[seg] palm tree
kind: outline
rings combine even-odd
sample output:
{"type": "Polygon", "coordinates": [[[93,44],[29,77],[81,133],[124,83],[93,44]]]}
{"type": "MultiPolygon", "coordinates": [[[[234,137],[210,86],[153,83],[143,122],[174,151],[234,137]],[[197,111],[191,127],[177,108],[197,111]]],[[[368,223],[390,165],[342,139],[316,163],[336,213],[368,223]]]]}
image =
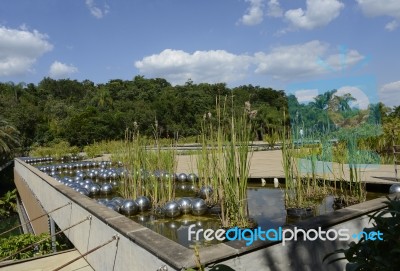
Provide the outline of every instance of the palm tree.
{"type": "Polygon", "coordinates": [[[6,120],[1,117],[0,118],[0,153],[9,153],[12,149],[14,147],[19,145],[19,133],[16,128],[9,124],[6,120]]]}
{"type": "Polygon", "coordinates": [[[334,89],[330,91],[328,91],[315,97],[313,102],[310,102],[310,105],[318,109],[324,110],[328,108],[329,103],[337,91],[338,90],[334,89]]]}

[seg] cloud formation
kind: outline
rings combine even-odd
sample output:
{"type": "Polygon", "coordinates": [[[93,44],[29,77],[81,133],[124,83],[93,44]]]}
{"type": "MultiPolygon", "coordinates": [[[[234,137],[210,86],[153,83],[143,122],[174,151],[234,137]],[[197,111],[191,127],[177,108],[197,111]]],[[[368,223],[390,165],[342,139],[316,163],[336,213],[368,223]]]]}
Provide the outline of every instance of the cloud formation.
{"type": "Polygon", "coordinates": [[[400,102],[400,81],[396,81],[384,85],[380,88],[379,93],[379,97],[381,102],[385,104],[387,106],[399,106],[400,102]]]}
{"type": "Polygon", "coordinates": [[[141,74],[151,77],[160,77],[165,78],[174,84],[181,84],[185,82],[190,78],[196,83],[203,82],[224,82],[231,83],[253,75],[270,76],[275,79],[286,81],[294,79],[316,76],[349,68],[366,58],[355,50],[348,50],[343,53],[338,53],[328,44],[315,40],[306,43],[284,46],[273,47],[269,52],[258,52],[253,55],[240,54],[236,55],[223,50],[198,51],[191,53],[180,50],[166,49],[160,53],[145,57],[141,60],[135,62],[135,66],[141,74]]]}
{"type": "Polygon", "coordinates": [[[306,103],[314,100],[314,99],[317,95],[318,97],[319,91],[318,89],[301,89],[303,90],[299,90],[295,91],[295,96],[297,99],[299,103],[306,103]]]}
{"type": "Polygon", "coordinates": [[[264,14],[263,10],[264,6],[264,0],[245,0],[245,1],[250,3],[250,5],[246,12],[242,17],[239,22],[245,25],[251,26],[254,25],[260,24],[263,20],[264,14]]]}
{"type": "Polygon", "coordinates": [[[304,29],[310,30],[319,27],[324,26],[328,24],[339,16],[341,11],[344,7],[343,3],[337,0],[306,0],[306,8],[304,11],[302,8],[294,9],[289,10],[285,12],[284,16],[294,27],[304,29]]]}
{"type": "Polygon", "coordinates": [[[244,55],[235,55],[222,50],[198,51],[191,54],[180,50],[166,49],[159,54],[155,54],[145,57],[141,60],[135,62],[135,66],[141,73],[151,77],[161,77],[166,79],[173,84],[181,84],[190,79],[197,83],[202,82],[216,83],[219,82],[231,82],[242,79],[247,75],[247,71],[251,61],[251,57],[244,55]]]}
{"type": "Polygon", "coordinates": [[[384,16],[388,16],[400,19],[400,1],[396,0],[387,0],[383,1],[375,0],[356,0],[364,15],[371,17],[384,16]]]}
{"type": "Polygon", "coordinates": [[[344,53],[332,53],[332,51],[329,44],[321,42],[317,40],[314,40],[306,43],[286,46],[275,47],[268,53],[260,52],[255,54],[257,66],[255,73],[270,75],[276,79],[287,80],[293,78],[298,78],[323,74],[333,71],[337,71],[342,69],[351,67],[365,58],[357,50],[349,50],[344,53]]]}
{"type": "Polygon", "coordinates": [[[5,77],[23,74],[32,71],[31,68],[34,63],[45,53],[53,49],[53,45],[49,43],[47,35],[41,33],[36,30],[30,31],[24,27],[19,28],[21,29],[13,29],[2,26],[0,28],[0,77],[5,77]]]}
{"type": "Polygon", "coordinates": [[[58,61],[55,61],[51,64],[49,72],[49,76],[54,79],[58,79],[67,78],[71,75],[78,72],[78,70],[75,66],[62,63],[58,61]]]}
{"type": "Polygon", "coordinates": [[[385,29],[389,31],[393,31],[398,28],[399,25],[397,21],[395,20],[392,21],[386,24],[385,29]]]}
{"type": "Polygon", "coordinates": [[[106,3],[103,8],[104,9],[99,8],[94,2],[94,0],[85,0],[85,3],[91,14],[98,19],[100,19],[104,17],[105,15],[109,13],[109,7],[106,3]]]}
{"type": "Polygon", "coordinates": [[[395,19],[385,25],[385,29],[389,31],[394,31],[398,26],[398,20],[400,20],[400,1],[396,0],[387,0],[383,1],[371,0],[356,0],[364,15],[370,17],[386,16],[391,17],[395,19]]]}
{"type": "Polygon", "coordinates": [[[283,16],[283,11],[278,0],[271,0],[268,2],[267,9],[267,16],[272,17],[278,18],[283,16]]]}

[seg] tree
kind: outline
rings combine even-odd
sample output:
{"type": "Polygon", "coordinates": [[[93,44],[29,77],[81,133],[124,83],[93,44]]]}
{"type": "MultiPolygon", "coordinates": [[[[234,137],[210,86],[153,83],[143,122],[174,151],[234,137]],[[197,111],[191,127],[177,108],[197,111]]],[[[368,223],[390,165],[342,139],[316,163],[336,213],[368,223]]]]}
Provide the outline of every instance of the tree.
{"type": "Polygon", "coordinates": [[[4,119],[0,117],[0,153],[7,153],[11,152],[12,148],[19,145],[19,134],[16,128],[11,125],[4,119]]]}

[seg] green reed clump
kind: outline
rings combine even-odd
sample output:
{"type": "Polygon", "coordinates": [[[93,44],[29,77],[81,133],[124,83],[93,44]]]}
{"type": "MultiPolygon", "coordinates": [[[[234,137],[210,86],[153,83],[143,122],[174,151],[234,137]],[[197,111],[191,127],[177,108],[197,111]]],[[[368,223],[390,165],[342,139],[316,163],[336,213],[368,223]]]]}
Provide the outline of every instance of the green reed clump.
{"type": "Polygon", "coordinates": [[[119,191],[122,196],[126,198],[135,198],[139,196],[146,196],[150,198],[154,207],[160,206],[174,198],[175,194],[173,174],[176,169],[176,150],[172,145],[170,149],[162,150],[160,144],[158,144],[158,134],[157,125],[155,125],[154,141],[150,141],[141,135],[138,129],[131,131],[127,130],[125,134],[125,138],[124,142],[117,151],[113,154],[113,158],[122,162],[128,173],[124,178],[123,183],[119,191]],[[163,174],[158,175],[157,173],[168,173],[167,176],[163,174]],[[155,146],[150,144],[155,142],[155,146]]]}
{"type": "Polygon", "coordinates": [[[249,226],[250,222],[248,215],[247,202],[247,183],[249,175],[250,164],[249,163],[252,152],[249,143],[251,139],[251,118],[255,117],[256,111],[250,111],[250,103],[246,103],[245,109],[240,114],[235,114],[233,107],[229,113],[227,107],[227,98],[225,97],[221,105],[221,98],[217,96],[216,103],[216,116],[213,118],[211,113],[206,113],[203,119],[201,139],[202,150],[197,160],[199,174],[201,177],[201,185],[206,186],[210,186],[216,191],[205,199],[210,204],[219,204],[221,208],[221,222],[223,227],[229,227],[234,226],[245,227],[249,226]]]}
{"type": "MultiPolygon", "coordinates": [[[[287,132],[286,125],[283,125],[284,129],[282,139],[282,161],[285,177],[285,204],[286,208],[306,208],[316,206],[316,200],[326,194],[326,189],[325,182],[320,182],[317,176],[317,155],[320,151],[320,146],[315,144],[307,145],[304,147],[296,145],[291,132],[287,132]],[[305,163],[310,162],[310,168],[306,163],[306,174],[302,174],[299,168],[301,162],[298,157],[305,157],[305,163]]],[[[284,119],[286,115],[284,111],[284,119]]]]}
{"type": "Polygon", "coordinates": [[[286,208],[292,208],[309,207],[305,198],[304,193],[304,188],[294,159],[295,155],[295,149],[294,144],[286,132],[286,129],[284,125],[284,132],[282,144],[282,160],[285,177],[285,202],[286,208]]]}

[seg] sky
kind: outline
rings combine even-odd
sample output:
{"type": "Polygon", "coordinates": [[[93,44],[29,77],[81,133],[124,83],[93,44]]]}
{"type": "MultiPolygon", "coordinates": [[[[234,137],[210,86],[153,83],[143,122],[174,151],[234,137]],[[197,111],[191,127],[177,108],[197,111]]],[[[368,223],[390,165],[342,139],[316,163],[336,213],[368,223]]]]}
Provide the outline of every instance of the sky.
{"type": "Polygon", "coordinates": [[[149,78],[164,78],[174,85],[181,85],[190,80],[196,83],[226,83],[228,87],[248,85],[281,89],[295,94],[302,101],[309,101],[319,93],[335,88],[343,92],[349,91],[360,97],[359,107],[363,107],[367,103],[380,101],[389,106],[400,105],[400,0],[187,0],[1,0],[0,11],[0,82],[20,82],[37,84],[45,77],[56,79],[90,80],[98,84],[114,79],[132,80],[137,74],[149,78]]]}

